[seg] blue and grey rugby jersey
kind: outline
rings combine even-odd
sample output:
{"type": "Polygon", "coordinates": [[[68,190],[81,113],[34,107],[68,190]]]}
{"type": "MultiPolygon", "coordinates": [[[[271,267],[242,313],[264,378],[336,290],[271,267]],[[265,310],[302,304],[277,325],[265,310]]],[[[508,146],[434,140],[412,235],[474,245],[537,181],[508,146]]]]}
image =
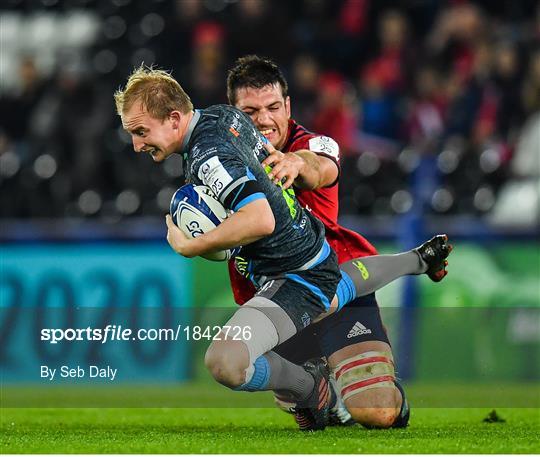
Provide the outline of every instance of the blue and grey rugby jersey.
{"type": "Polygon", "coordinates": [[[240,254],[246,261],[247,274],[253,279],[262,276],[270,276],[300,269],[304,269],[325,259],[330,249],[324,240],[324,225],[300,206],[293,193],[284,191],[270,180],[260,163],[268,153],[262,144],[267,141],[259,132],[246,114],[228,105],[217,105],[201,110],[196,110],[187,132],[182,149],[185,161],[186,180],[194,184],[203,184],[211,188],[225,208],[236,211],[256,199],[266,198],[273,212],[276,223],[274,232],[269,236],[243,247],[240,254]]]}

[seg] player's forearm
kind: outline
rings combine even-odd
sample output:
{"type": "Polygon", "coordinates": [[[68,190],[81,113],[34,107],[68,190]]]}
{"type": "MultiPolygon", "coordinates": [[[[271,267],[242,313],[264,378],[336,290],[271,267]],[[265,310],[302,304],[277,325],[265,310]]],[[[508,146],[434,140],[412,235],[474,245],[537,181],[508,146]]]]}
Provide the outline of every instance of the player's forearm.
{"type": "Polygon", "coordinates": [[[307,150],[302,150],[293,152],[304,162],[294,183],[297,188],[311,190],[321,187],[321,176],[319,158],[314,152],[307,150]]]}
{"type": "Polygon", "coordinates": [[[197,237],[191,240],[189,248],[186,256],[190,257],[202,255],[222,250],[229,249],[250,244],[264,237],[269,235],[273,232],[275,225],[273,214],[266,200],[261,199],[251,203],[230,216],[213,230],[197,237]]]}

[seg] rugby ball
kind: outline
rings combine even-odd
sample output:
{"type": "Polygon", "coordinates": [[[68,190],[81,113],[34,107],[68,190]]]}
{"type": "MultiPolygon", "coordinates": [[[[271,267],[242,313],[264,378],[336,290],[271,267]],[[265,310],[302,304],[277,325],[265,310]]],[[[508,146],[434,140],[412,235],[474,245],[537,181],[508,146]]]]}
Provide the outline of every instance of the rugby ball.
{"type": "MultiPolygon", "coordinates": [[[[209,187],[201,185],[186,184],[177,190],[172,197],[170,205],[170,213],[174,222],[187,237],[194,238],[208,232],[216,228],[228,215],[227,211],[215,197],[213,193],[209,187]]],[[[229,249],[203,255],[204,258],[214,261],[223,261],[231,259],[234,255],[235,250],[229,249]]]]}

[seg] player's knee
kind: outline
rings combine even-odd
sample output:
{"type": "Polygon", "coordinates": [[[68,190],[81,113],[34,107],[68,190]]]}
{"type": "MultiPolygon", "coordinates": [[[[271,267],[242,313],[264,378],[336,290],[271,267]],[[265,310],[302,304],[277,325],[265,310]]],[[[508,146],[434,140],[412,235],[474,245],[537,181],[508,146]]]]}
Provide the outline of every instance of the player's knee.
{"type": "Polygon", "coordinates": [[[399,409],[393,408],[373,408],[351,407],[347,407],[353,419],[358,423],[368,428],[390,428],[394,423],[399,413],[399,409]]]}
{"type": "Polygon", "coordinates": [[[231,388],[237,387],[243,384],[245,379],[245,368],[241,367],[232,355],[209,350],[206,354],[205,361],[205,365],[214,379],[221,384],[231,388]]]}
{"type": "Polygon", "coordinates": [[[396,420],[399,414],[401,401],[399,393],[395,387],[390,388],[380,388],[370,389],[351,396],[345,400],[345,404],[351,415],[356,422],[368,428],[390,428],[396,420]]]}
{"type": "Polygon", "coordinates": [[[244,360],[243,351],[237,349],[233,343],[241,343],[239,342],[221,341],[223,342],[214,342],[208,349],[205,355],[205,364],[214,379],[218,382],[228,387],[233,388],[240,386],[245,382],[245,372],[250,359],[244,360]]]}
{"type": "Polygon", "coordinates": [[[400,412],[401,395],[395,384],[395,376],[392,355],[384,351],[369,351],[343,360],[335,367],[336,379],[340,393],[349,412],[356,422],[369,428],[388,428],[393,425],[400,412]]]}

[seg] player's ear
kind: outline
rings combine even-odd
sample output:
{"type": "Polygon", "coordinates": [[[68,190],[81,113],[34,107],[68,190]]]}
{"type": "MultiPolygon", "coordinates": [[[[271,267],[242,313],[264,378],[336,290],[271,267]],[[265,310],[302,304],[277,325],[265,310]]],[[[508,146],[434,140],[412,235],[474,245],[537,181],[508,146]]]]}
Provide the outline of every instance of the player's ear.
{"type": "Polygon", "coordinates": [[[173,111],[169,114],[169,118],[172,124],[173,129],[177,130],[179,127],[182,114],[178,111],[173,111]]]}
{"type": "Polygon", "coordinates": [[[291,117],[290,101],[290,97],[288,95],[285,99],[285,107],[288,119],[289,118],[291,117]]]}

